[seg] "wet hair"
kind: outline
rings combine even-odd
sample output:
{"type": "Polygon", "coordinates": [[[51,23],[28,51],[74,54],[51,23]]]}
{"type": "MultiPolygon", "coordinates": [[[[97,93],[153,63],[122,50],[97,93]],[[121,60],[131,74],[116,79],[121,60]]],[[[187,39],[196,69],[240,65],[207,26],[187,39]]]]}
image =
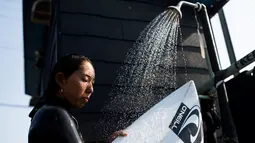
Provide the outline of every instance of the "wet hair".
{"type": "Polygon", "coordinates": [[[64,74],[65,78],[69,78],[74,72],[78,70],[83,62],[88,62],[92,64],[92,63],[89,58],[86,57],[82,55],[74,54],[71,54],[64,56],[60,58],[54,66],[51,72],[49,82],[47,87],[44,93],[44,96],[48,96],[55,95],[60,88],[55,79],[56,74],[60,72],[64,74]]]}

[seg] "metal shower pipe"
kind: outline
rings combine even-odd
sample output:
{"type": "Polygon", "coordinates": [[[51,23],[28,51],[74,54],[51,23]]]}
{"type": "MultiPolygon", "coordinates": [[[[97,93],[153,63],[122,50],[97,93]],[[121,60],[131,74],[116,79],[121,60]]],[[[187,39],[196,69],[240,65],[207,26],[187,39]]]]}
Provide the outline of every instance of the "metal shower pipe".
{"type": "Polygon", "coordinates": [[[182,6],[187,6],[192,7],[196,9],[198,10],[196,11],[200,11],[202,9],[203,5],[204,4],[198,3],[193,3],[185,1],[181,1],[176,5],[178,6],[168,6],[169,9],[173,9],[177,11],[179,12],[177,13],[181,16],[179,17],[182,18],[182,14],[181,10],[182,6]]]}

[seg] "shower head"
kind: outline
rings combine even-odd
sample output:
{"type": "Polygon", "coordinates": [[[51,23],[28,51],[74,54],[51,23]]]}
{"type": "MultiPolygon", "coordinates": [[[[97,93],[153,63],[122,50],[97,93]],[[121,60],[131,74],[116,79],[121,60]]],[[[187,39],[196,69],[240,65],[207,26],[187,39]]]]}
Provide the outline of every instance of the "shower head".
{"type": "Polygon", "coordinates": [[[182,13],[180,9],[180,7],[176,6],[168,6],[168,9],[172,9],[173,10],[178,12],[176,13],[178,13],[180,18],[182,18],[182,13]]]}
{"type": "Polygon", "coordinates": [[[192,7],[198,11],[199,11],[204,7],[206,7],[202,4],[197,2],[198,3],[193,3],[184,1],[180,1],[177,5],[178,6],[169,6],[168,9],[172,9],[178,12],[178,13],[181,19],[182,17],[181,7],[184,5],[191,7],[192,7]]]}

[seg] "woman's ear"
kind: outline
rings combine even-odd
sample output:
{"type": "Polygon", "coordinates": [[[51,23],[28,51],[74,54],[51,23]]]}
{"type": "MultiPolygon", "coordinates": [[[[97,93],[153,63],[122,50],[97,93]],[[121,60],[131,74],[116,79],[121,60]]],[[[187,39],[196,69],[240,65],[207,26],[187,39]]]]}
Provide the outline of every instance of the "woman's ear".
{"type": "Polygon", "coordinates": [[[55,80],[57,84],[58,84],[61,89],[63,89],[64,85],[65,87],[66,82],[67,82],[65,77],[63,73],[62,72],[58,72],[55,77],[55,80]]]}

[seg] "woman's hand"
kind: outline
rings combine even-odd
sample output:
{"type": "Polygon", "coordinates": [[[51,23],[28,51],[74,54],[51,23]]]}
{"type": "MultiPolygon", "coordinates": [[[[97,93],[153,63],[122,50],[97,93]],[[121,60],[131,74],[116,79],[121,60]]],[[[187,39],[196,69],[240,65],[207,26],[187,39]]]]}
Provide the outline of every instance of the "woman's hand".
{"type": "Polygon", "coordinates": [[[117,131],[112,134],[109,138],[109,143],[110,143],[115,139],[120,136],[123,137],[128,135],[125,131],[121,130],[119,131],[117,131]]]}

